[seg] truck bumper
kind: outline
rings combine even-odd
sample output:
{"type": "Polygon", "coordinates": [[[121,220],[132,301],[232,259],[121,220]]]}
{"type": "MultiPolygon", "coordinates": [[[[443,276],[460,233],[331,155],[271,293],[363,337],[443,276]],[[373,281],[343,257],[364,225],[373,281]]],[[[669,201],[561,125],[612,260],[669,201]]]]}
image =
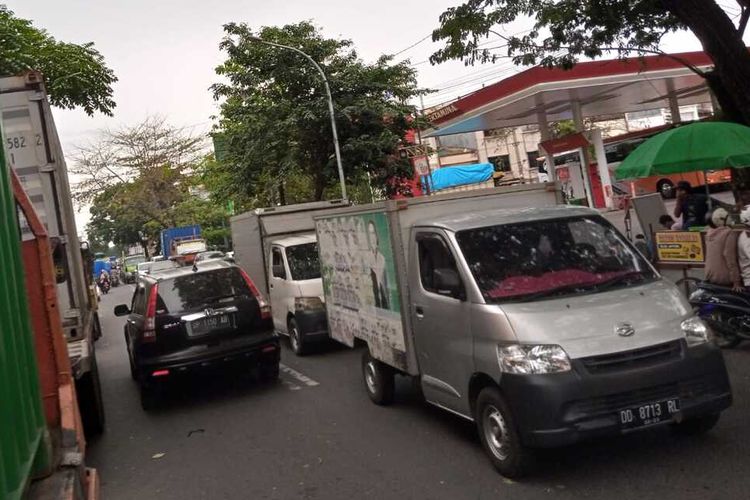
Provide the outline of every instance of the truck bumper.
{"type": "Polygon", "coordinates": [[[295,319],[302,335],[306,341],[321,341],[330,339],[328,328],[326,310],[322,309],[314,311],[300,311],[295,313],[295,319]]]}
{"type": "Polygon", "coordinates": [[[550,447],[561,446],[595,437],[626,433],[634,430],[621,425],[620,412],[643,405],[679,398],[679,411],[649,426],[672,423],[699,416],[718,413],[730,406],[732,402],[731,390],[722,355],[719,349],[711,344],[690,348],[684,347],[680,359],[670,362],[644,368],[626,369],[604,374],[590,374],[579,361],[573,360],[573,370],[559,374],[525,375],[503,374],[500,387],[512,409],[524,444],[534,447],[550,447]]]}

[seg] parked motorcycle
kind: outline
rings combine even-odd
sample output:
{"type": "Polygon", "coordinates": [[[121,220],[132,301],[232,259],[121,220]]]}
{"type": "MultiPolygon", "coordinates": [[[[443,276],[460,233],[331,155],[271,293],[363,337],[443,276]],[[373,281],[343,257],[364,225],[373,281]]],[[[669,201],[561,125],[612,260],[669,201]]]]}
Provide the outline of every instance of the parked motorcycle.
{"type": "Polygon", "coordinates": [[[733,292],[730,287],[722,286],[701,282],[689,297],[689,302],[697,311],[699,316],[711,327],[715,337],[715,343],[722,348],[729,348],[736,347],[742,340],[750,340],[750,295],[733,292]]]}

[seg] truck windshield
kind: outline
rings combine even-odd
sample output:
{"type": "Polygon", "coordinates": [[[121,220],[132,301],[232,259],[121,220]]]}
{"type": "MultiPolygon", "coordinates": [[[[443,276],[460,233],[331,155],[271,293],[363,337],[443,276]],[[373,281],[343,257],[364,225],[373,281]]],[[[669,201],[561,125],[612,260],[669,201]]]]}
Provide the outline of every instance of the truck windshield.
{"type": "Polygon", "coordinates": [[[126,257],[124,261],[126,266],[136,266],[136,265],[147,261],[144,255],[138,255],[140,256],[126,257]]]}
{"type": "Polygon", "coordinates": [[[288,263],[293,281],[306,280],[320,278],[320,266],[317,248],[317,243],[309,243],[286,247],[286,252],[288,263]]]}
{"type": "Polygon", "coordinates": [[[493,226],[461,231],[457,233],[457,241],[484,299],[489,303],[536,300],[551,297],[593,292],[632,285],[657,278],[645,260],[610,224],[600,217],[591,216],[537,221],[493,226]]]}

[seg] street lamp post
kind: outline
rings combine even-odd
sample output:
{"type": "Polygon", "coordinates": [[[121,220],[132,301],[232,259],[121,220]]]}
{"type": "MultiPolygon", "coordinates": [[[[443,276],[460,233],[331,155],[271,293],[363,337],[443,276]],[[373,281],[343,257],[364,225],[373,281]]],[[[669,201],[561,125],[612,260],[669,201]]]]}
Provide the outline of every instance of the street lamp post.
{"type": "Polygon", "coordinates": [[[323,81],[327,97],[332,129],[333,138],[335,153],[342,196],[343,200],[347,200],[347,195],[339,145],[338,135],[335,120],[333,101],[329,85],[328,80],[323,70],[320,66],[314,59],[304,52],[294,47],[267,41],[257,37],[249,37],[251,41],[279,48],[291,50],[305,57],[318,71],[323,81]]]}

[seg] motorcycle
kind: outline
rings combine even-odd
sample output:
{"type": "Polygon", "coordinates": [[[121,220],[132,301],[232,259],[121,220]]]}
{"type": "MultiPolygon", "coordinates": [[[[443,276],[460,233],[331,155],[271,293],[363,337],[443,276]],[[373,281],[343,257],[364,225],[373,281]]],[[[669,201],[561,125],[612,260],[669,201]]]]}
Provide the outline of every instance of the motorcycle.
{"type": "Polygon", "coordinates": [[[101,289],[102,293],[106,294],[110,291],[111,283],[110,285],[110,280],[106,279],[100,279],[98,283],[99,288],[101,289]]]}
{"type": "Polygon", "coordinates": [[[731,287],[710,284],[702,281],[689,296],[689,302],[696,309],[698,314],[713,330],[715,337],[715,343],[722,348],[731,348],[735,347],[744,340],[750,340],[750,295],[732,292],[731,287]]]}
{"type": "Polygon", "coordinates": [[[113,268],[111,274],[111,285],[112,287],[116,287],[120,285],[121,280],[120,279],[120,273],[119,269],[115,268],[113,268]]]}

